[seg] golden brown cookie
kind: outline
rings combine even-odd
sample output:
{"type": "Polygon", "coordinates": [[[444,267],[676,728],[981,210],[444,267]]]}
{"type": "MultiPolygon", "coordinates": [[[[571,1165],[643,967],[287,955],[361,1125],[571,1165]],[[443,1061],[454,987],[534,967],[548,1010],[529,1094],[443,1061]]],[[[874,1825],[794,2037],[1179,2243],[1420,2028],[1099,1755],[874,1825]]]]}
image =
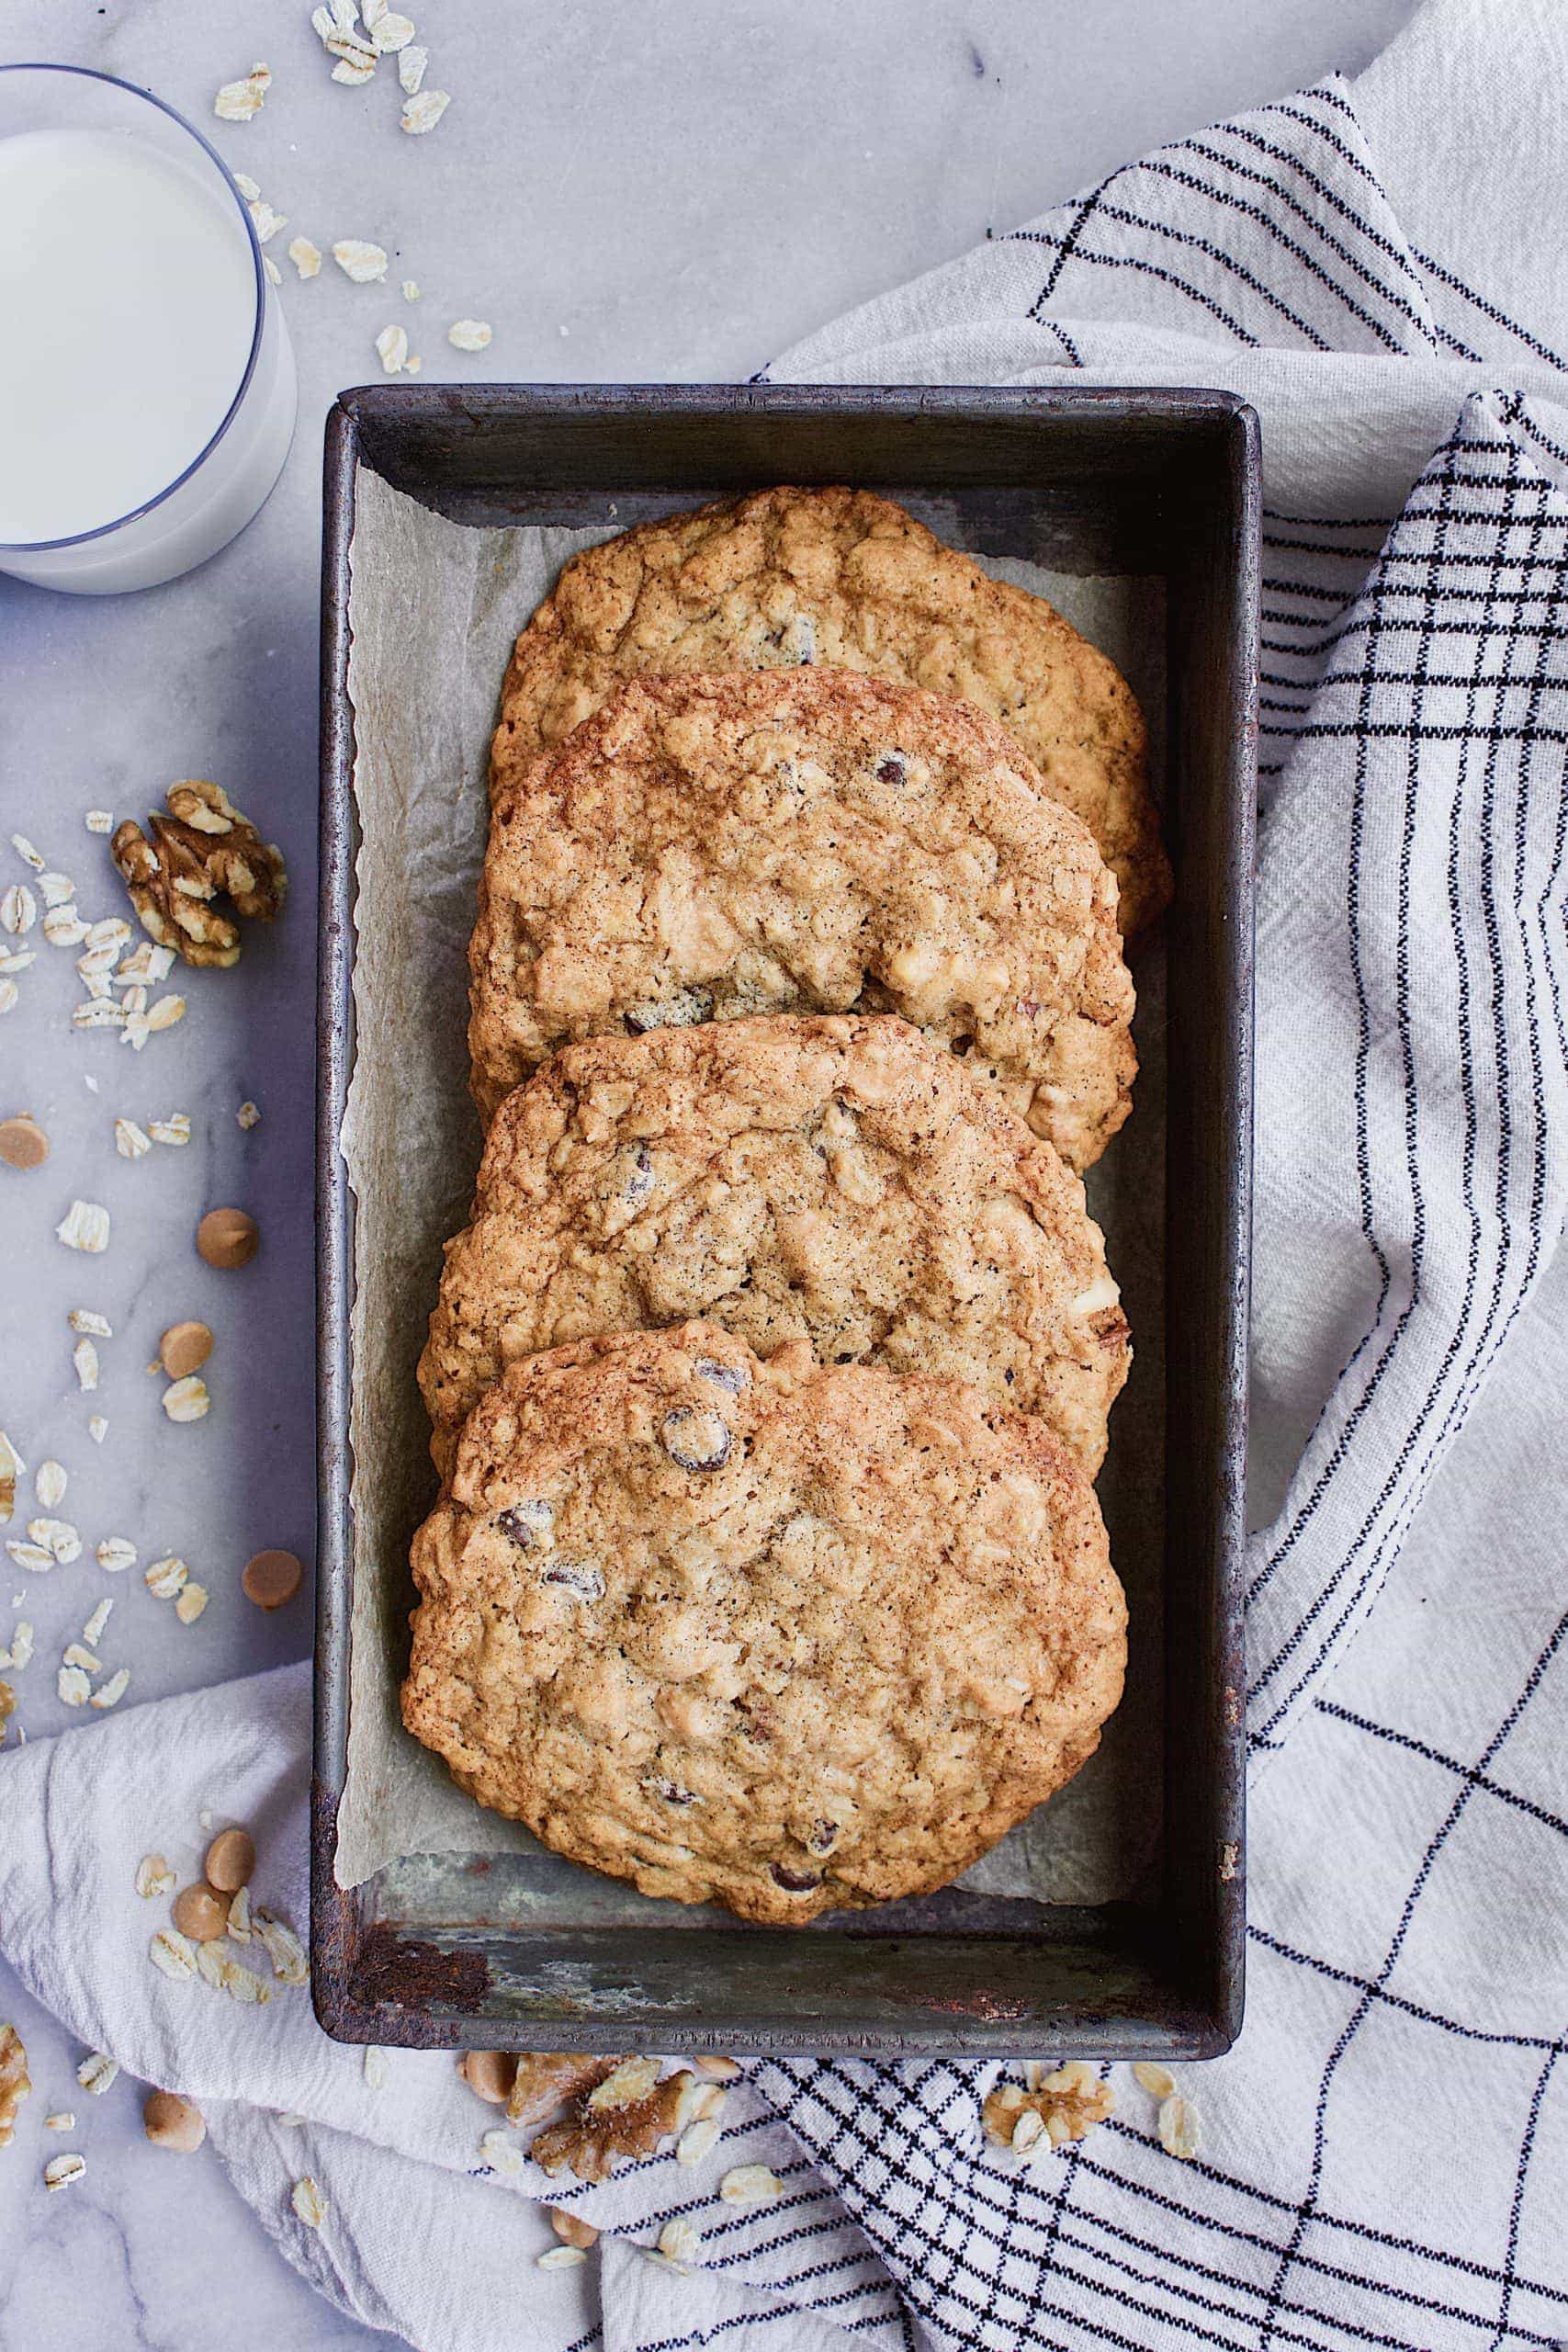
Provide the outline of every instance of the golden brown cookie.
{"type": "Polygon", "coordinates": [[[1134,998],[1114,921],[1115,885],[1084,825],[1043,795],[1011,736],[966,704],[833,671],[636,678],[523,775],[493,816],[470,952],[473,1089],[483,1114],[558,1047],[586,1036],[767,1012],[895,1011],[997,1080],[1013,1107],[1076,1168],[1090,1164],[1128,1114],[1135,1058],[1129,1029],[1134,998]]]}
{"type": "Polygon", "coordinates": [[[475,1799],[525,1822],[553,1849],[664,1897],[723,1903],[747,1918],[789,1924],[944,1885],[1074,1774],[1092,1752],[1122,1687],[1125,1611],[1091,1486],[1041,1421],[997,1408],[969,1386],[860,1365],[817,1366],[801,1347],[764,1363],[730,1335],[698,1321],[671,1331],[600,1339],[512,1365],[466,1423],[452,1485],[415,1539],[412,1567],[421,1592],[403,1718],[475,1799]]]}
{"type": "Polygon", "coordinates": [[[641,526],[572,560],[517,643],[505,684],[492,756],[492,787],[502,797],[533,756],[558,742],[631,673],[786,668],[812,662],[963,698],[1006,726],[1039,772],[1046,791],[1088,823],[1121,887],[1120,920],[1128,934],[1155,918],[1170,898],[1170,876],[1146,780],[1145,725],[1134,696],[1112,663],[1041,598],[989,577],[973,559],[948,547],[898,506],[868,492],[783,487],[641,526]]]}
{"type": "Polygon", "coordinates": [[[1079,1179],[1010,1111],[998,1091],[900,1020],[883,1015],[755,1018],[588,1041],[561,1052],[501,1105],[490,1132],[468,1227],[448,1244],[441,1294],[420,1368],[438,1469],[448,1471],[463,1419],[508,1363],[579,1339],[709,1317],[766,1356],[803,1340],[821,1362],[865,1362],[973,1383],[998,1403],[1043,1416],[1092,1476],[1105,1453],[1107,1415],[1130,1364],[1127,1326],[1079,1179]]]}

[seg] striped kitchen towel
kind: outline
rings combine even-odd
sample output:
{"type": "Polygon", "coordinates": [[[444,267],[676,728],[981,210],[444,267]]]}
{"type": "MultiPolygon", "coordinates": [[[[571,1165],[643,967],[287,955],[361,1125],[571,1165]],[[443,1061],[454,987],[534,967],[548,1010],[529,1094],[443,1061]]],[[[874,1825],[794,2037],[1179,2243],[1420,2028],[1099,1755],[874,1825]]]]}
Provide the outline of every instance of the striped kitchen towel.
{"type": "Polygon", "coordinates": [[[124,1862],[221,1784],[234,1815],[271,1825],[262,1864],[285,1903],[303,1903],[308,1712],[302,1670],[148,1707],[0,1764],[0,1942],[40,1998],[136,2071],[198,2096],[236,2183],[323,2293],[428,2352],[836,2352],[851,2335],[876,2347],[1491,2352],[1568,2343],[1568,1269],[1552,1253],[1563,1219],[1568,1097],[1564,916],[1568,860],[1568,19],[1558,0],[1434,0],[1358,84],[1334,80],[1129,165],[1073,202],[823,332],[768,370],[772,379],[916,383],[1207,382],[1244,391],[1262,413],[1266,472],[1258,972],[1258,1117],[1249,1722],[1253,1755],[1248,2018],[1230,2055],[1182,2074],[1201,2132],[1195,2155],[1164,2150],[1150,2095],[1117,2066],[1113,2119],[1030,2169],[983,2144],[984,2066],[760,2061],[731,2094],[719,2157],[698,2169],[655,2158],[569,2200],[608,2233],[588,2264],[540,2272],[542,2177],[529,2167],[478,2184],[474,2105],[440,2058],[389,2052],[378,2088],[312,2025],[301,1994],[271,2005],[265,2035],[232,2003],[196,2001],[149,1969],[124,1862]],[[696,2267],[649,2261],[646,2250],[677,2219],[703,2232],[696,2267]],[[716,2195],[722,2173],[765,2164],[777,2193],[737,2204],[716,2195]],[[319,2228],[296,2217],[288,2183],[308,2171],[326,2203],[319,2228]]]}

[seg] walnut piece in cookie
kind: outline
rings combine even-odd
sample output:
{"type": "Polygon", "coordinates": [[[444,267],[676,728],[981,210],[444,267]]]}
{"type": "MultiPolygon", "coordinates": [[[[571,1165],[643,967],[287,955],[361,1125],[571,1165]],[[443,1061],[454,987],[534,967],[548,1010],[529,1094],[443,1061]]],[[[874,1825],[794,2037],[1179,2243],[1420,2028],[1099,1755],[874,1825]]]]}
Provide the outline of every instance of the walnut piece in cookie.
{"type": "Polygon", "coordinates": [[[8,2023],[0,2026],[0,2149],[11,2143],[17,2115],[32,2086],[27,2065],[25,2046],[15,2028],[8,2023]]]}
{"type": "Polygon", "coordinates": [[[151,814],[146,832],[133,819],[124,820],[112,835],[111,853],[146,933],[160,944],[175,950],[186,962],[198,967],[230,967],[240,959],[242,934],[234,916],[270,922],[280,912],[287,894],[287,876],[280,850],[264,842],[256,830],[216,783],[190,778],[168,787],[166,810],[151,814]],[[225,913],[215,901],[227,899],[233,914],[225,913]]]}
{"type": "Polygon", "coordinates": [[[529,2153],[550,2177],[569,2167],[580,2180],[595,2182],[608,2178],[618,2158],[648,2155],[679,2130],[686,2116],[697,2078],[685,2069],[659,2080],[657,2060],[644,2055],[624,2058],[605,2078],[576,2099],[568,2117],[535,2138],[529,2153]]]}

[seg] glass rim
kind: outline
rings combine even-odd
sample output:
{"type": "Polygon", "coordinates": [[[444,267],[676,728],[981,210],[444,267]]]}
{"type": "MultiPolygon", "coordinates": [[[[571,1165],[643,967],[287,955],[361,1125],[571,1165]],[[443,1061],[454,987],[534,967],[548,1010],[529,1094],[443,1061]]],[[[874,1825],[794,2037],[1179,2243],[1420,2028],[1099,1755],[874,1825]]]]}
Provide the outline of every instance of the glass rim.
{"type": "Polygon", "coordinates": [[[51,74],[71,75],[113,87],[156,108],[189,136],[214,166],[236,205],[250,247],[254,297],[254,321],[249,352],[238,387],[220,422],[198,452],[173,481],[141,503],[101,526],[61,537],[20,542],[0,541],[0,556],[38,554],[90,544],[153,512],[190,480],[221,442],[238,413],[255,373],[265,322],[265,288],[260,244],[252,217],[233,175],[220,154],[200,130],[179,111],[148,89],[99,69],[44,60],[0,62],[0,77],[13,74],[51,74]]]}

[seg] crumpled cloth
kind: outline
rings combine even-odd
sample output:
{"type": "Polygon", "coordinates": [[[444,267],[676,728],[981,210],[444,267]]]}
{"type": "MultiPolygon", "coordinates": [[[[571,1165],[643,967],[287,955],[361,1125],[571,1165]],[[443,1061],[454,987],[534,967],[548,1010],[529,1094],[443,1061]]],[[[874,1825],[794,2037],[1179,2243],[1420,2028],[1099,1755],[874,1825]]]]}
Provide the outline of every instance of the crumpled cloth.
{"type": "Polygon", "coordinates": [[[1235,387],[1262,413],[1266,474],[1258,938],[1258,1117],[1248,1716],[1252,1758],[1247,2023],[1228,2057],[1182,2073],[1202,2134],[1190,2161],[1161,2148],[1152,2099],[1118,2066],[1114,2119],[1029,2173],[982,2146],[983,2066],[757,2060],[730,2096],[720,2151],[697,2169],[656,2157],[565,2200],[609,2233],[586,2265],[540,2272],[542,2176],[476,2177],[487,2117],[441,2057],[391,2052],[382,2087],[315,2027],[300,1989],[253,2009],[151,1968],[134,1858],[158,1846],[187,1874],[167,1828],[215,1802],[257,1832],[259,1892],[302,1922],[309,1735],[304,1668],[151,1706],[0,1760],[0,1944],[39,1998],[138,2074],[197,2097],[237,2186],[324,2294],[428,2352],[783,2347],[1030,2346],[1495,2352],[1568,2338],[1565,1745],[1568,1283],[1552,1252],[1563,1221],[1568,1072],[1564,899],[1568,879],[1568,17],[1549,0],[1434,0],[1354,86],[1337,79],[1129,165],[1079,198],[822,332],[767,371],[773,379],[916,383],[1196,382],[1235,387]],[[699,2267],[684,2275],[646,2258],[665,2221],[683,2214],[705,2232],[699,2267]],[[778,2173],[777,2200],[742,2210],[716,2197],[721,2173],[751,2161],[778,2173]],[[297,2220],[288,2189],[309,2172],[327,2200],[318,2230],[297,2220]]]}

